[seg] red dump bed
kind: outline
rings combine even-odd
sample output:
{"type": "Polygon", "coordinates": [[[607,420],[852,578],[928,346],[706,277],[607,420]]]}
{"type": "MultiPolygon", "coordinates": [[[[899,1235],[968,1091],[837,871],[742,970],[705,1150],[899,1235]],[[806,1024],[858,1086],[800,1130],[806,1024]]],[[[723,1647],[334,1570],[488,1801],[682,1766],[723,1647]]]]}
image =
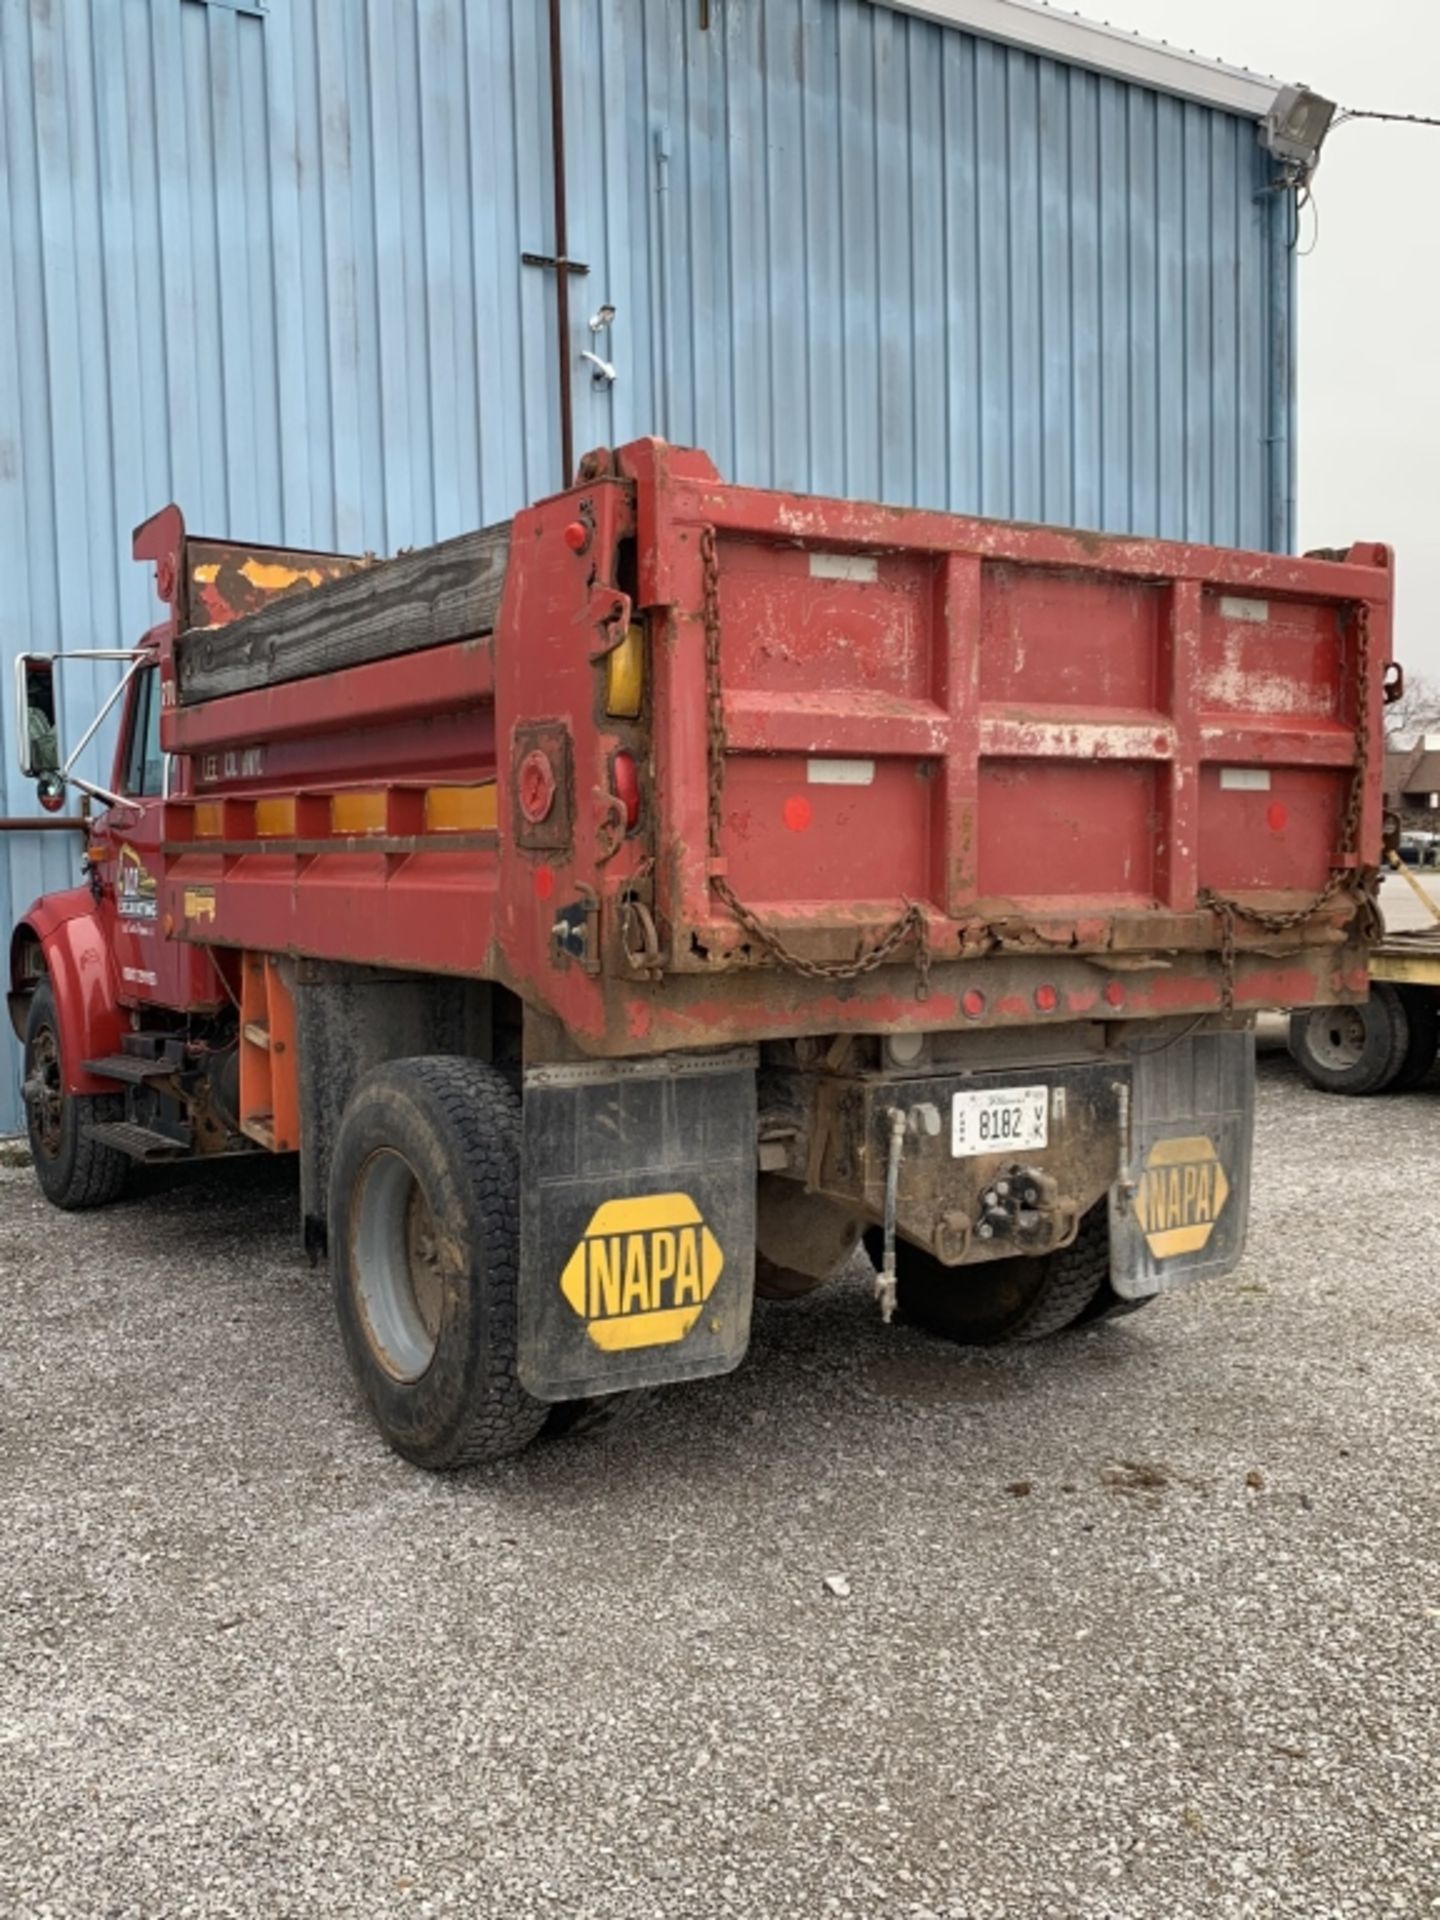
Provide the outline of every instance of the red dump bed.
{"type": "MultiPolygon", "coordinates": [[[[1350,997],[1366,985],[1359,919],[1380,834],[1381,680],[1389,657],[1391,570],[1382,546],[1305,561],[1000,523],[725,486],[702,456],[648,441],[589,462],[587,484],[517,515],[499,563],[503,587],[456,616],[454,585],[384,622],[355,613],[356,578],[307,594],[300,643],[264,612],[217,633],[187,633],[183,592],[161,653],[171,690],[167,744],[194,757],[167,819],[166,906],[181,938],[397,966],[490,974],[558,1013],[587,1049],[613,1053],[869,1026],[1001,1024],[1097,1010],[1119,1017],[1350,997]],[[614,713],[612,651],[626,639],[643,657],[643,691],[635,714],[614,713]],[[257,661],[234,691],[207,690],[193,663],[257,661]]],[[[359,577],[384,598],[386,565],[359,577]]]]}

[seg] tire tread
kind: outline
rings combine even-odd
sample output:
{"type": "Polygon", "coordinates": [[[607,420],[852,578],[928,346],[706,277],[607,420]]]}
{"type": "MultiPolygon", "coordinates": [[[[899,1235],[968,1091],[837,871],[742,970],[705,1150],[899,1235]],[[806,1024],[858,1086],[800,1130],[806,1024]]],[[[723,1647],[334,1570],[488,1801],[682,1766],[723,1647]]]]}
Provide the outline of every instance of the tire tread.
{"type": "MultiPolygon", "coordinates": [[[[121,1194],[131,1167],[129,1156],[94,1139],[93,1129],[99,1123],[124,1117],[124,1095],[72,1095],[66,1096],[60,1156],[50,1161],[41,1150],[27,1110],[27,1127],[37,1179],[44,1194],[55,1205],[65,1211],[91,1210],[110,1203],[121,1194]]],[[[26,1059],[28,1067],[31,1033],[42,1024],[50,1024],[63,1051],[64,1042],[53,992],[48,980],[42,979],[32,994],[26,1020],[26,1059]]]]}

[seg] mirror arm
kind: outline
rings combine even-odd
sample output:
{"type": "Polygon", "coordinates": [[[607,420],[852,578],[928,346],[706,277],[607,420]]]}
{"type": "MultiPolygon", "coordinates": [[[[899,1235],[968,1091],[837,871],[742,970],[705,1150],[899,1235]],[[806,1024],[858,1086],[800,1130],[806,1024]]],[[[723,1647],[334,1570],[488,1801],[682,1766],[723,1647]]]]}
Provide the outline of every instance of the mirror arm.
{"type": "Polygon", "coordinates": [[[75,777],[72,770],[76,762],[124,694],[130,683],[142,666],[150,664],[143,656],[139,658],[127,654],[120,657],[132,659],[132,664],[113,689],[59,770],[60,777],[97,797],[103,797],[108,804],[115,804],[115,797],[75,777]]]}
{"type": "Polygon", "coordinates": [[[83,794],[109,807],[126,807],[137,813],[141,811],[133,800],[117,795],[79,776],[64,775],[65,781],[83,794]]]}

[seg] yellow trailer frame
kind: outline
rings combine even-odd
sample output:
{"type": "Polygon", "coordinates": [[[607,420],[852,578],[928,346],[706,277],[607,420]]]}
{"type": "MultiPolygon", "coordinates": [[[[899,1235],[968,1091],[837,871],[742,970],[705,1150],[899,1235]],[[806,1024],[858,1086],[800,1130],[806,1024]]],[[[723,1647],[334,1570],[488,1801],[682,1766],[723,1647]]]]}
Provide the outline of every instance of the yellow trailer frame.
{"type": "Polygon", "coordinates": [[[1440,989],[1440,908],[1395,851],[1387,850],[1387,863],[1403,877],[1427,910],[1432,924],[1409,931],[1387,932],[1381,944],[1371,951],[1369,969],[1372,980],[1440,989]]]}

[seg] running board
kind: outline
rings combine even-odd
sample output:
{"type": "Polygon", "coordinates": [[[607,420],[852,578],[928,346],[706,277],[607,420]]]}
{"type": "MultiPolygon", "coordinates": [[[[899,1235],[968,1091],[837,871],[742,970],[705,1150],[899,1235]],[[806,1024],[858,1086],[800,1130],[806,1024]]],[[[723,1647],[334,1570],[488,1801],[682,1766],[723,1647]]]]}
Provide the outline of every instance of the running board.
{"type": "Polygon", "coordinates": [[[127,1121],[101,1122],[90,1128],[90,1136],[96,1143],[124,1153],[143,1164],[190,1157],[190,1147],[168,1136],[127,1121]]]}
{"type": "Polygon", "coordinates": [[[121,1053],[83,1062],[84,1070],[91,1075],[125,1084],[142,1085],[150,1081],[168,1076],[179,1070],[174,1062],[121,1053]]]}

